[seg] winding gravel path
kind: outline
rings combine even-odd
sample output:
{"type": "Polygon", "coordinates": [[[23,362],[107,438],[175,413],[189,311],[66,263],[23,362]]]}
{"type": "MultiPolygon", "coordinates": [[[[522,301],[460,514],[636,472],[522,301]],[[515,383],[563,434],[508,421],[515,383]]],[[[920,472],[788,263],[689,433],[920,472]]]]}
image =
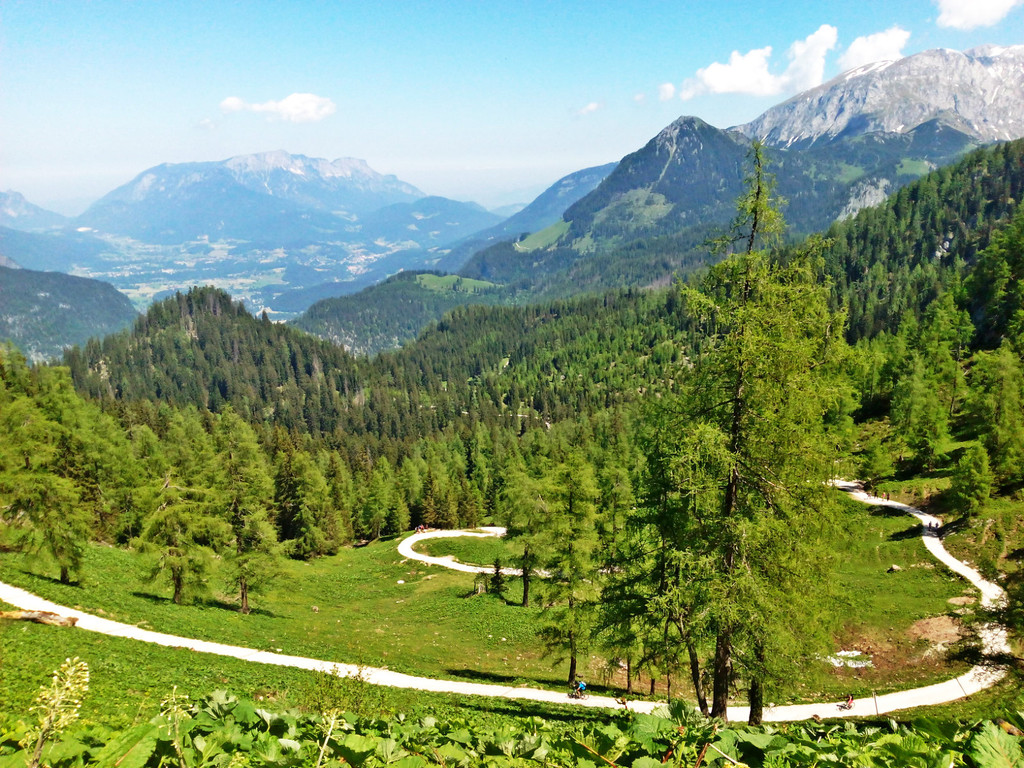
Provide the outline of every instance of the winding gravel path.
{"type": "MultiPolygon", "coordinates": [[[[584,701],[568,699],[564,692],[418,677],[387,670],[269,652],[164,634],[109,620],[52,603],[22,589],[0,582],[0,600],[23,610],[40,610],[76,618],[78,629],[261,663],[348,675],[361,674],[368,682],[379,685],[436,692],[484,696],[603,708],[621,708],[622,704],[613,698],[593,695],[584,701]]],[[[836,702],[783,706],[764,710],[764,721],[793,721],[821,717],[863,716],[953,701],[991,687],[1006,674],[1002,670],[977,666],[957,678],[921,688],[857,700],[850,712],[838,711],[836,702]]],[[[937,559],[980,590],[982,607],[996,606],[1006,600],[1005,594],[999,586],[983,579],[978,572],[948,554],[936,532],[927,529],[928,524],[938,524],[938,519],[909,506],[867,495],[857,484],[844,482],[836,485],[855,498],[868,504],[892,507],[918,518],[925,527],[924,544],[937,559]]],[[[427,538],[458,536],[495,536],[505,532],[498,527],[478,532],[438,531],[416,534],[402,541],[398,550],[404,557],[464,572],[491,572],[491,568],[460,563],[449,557],[437,558],[415,552],[412,545],[427,538]]],[[[980,631],[986,653],[1007,653],[1009,649],[1006,629],[992,624],[980,631]]],[[[651,712],[660,702],[630,701],[627,708],[634,711],[651,712]]],[[[747,720],[748,711],[746,707],[730,706],[730,719],[747,720]]],[[[509,574],[517,573],[516,569],[506,569],[509,574]]]]}

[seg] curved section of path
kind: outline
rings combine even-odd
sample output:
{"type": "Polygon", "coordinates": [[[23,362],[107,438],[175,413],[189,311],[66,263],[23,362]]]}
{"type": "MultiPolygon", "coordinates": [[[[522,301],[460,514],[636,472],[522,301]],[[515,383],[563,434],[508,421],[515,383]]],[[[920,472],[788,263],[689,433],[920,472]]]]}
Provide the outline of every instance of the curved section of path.
{"type": "MultiPolygon", "coordinates": [[[[602,708],[622,708],[622,702],[611,697],[591,696],[585,700],[569,700],[564,692],[418,677],[387,670],[269,652],[164,634],[113,621],[52,603],[22,589],[0,582],[0,600],[23,610],[47,611],[76,619],[80,629],[162,645],[241,659],[246,661],[354,676],[359,675],[368,682],[378,685],[444,693],[483,696],[602,708]]],[[[979,666],[956,678],[926,687],[857,700],[850,712],[838,711],[836,702],[775,707],[764,711],[764,721],[792,721],[820,717],[864,716],[953,701],[991,686],[1006,674],[1001,670],[979,666]]],[[[936,532],[928,529],[928,524],[938,524],[937,519],[908,506],[867,495],[855,483],[837,483],[838,487],[865,503],[896,508],[918,518],[925,526],[924,543],[933,555],[980,590],[982,607],[995,606],[1006,600],[1002,588],[983,579],[978,572],[947,554],[936,532]]],[[[423,539],[463,535],[492,536],[503,534],[503,529],[491,528],[473,532],[440,531],[416,534],[400,543],[399,551],[404,557],[464,572],[492,572],[490,568],[460,563],[449,557],[435,558],[415,552],[413,545],[423,539]]],[[[980,633],[986,653],[1007,653],[1009,649],[1006,630],[997,626],[986,626],[980,633]]],[[[664,702],[630,701],[627,708],[634,711],[649,712],[664,702]]],[[[748,708],[736,706],[729,709],[732,720],[747,720],[748,708]]]]}

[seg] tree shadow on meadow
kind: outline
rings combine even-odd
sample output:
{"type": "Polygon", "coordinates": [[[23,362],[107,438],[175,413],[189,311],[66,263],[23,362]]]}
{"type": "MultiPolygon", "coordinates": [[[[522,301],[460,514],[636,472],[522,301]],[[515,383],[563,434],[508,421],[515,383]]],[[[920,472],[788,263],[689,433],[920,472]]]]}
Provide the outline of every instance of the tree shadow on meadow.
{"type": "Polygon", "coordinates": [[[455,677],[463,679],[495,684],[513,685],[522,682],[524,678],[514,675],[508,675],[466,668],[446,668],[445,672],[455,677]]]}
{"type": "MultiPolygon", "coordinates": [[[[239,604],[214,598],[202,598],[189,601],[183,604],[195,607],[210,608],[238,613],[239,604]]],[[[131,595],[157,605],[173,605],[173,598],[141,591],[132,591],[131,595]]],[[[263,608],[255,607],[250,610],[250,614],[272,618],[281,618],[278,614],[263,608]]]]}
{"type": "Polygon", "coordinates": [[[926,529],[919,523],[913,523],[903,530],[894,532],[888,536],[888,541],[902,541],[919,538],[926,533],[926,529]]]}
{"type": "MultiPolygon", "coordinates": [[[[17,570],[25,576],[33,580],[49,584],[67,587],[82,587],[83,583],[82,579],[73,579],[67,583],[61,582],[59,578],[34,571],[27,568],[18,568],[17,570]]],[[[26,587],[30,592],[32,588],[26,587]]]]}
{"type": "MultiPolygon", "coordinates": [[[[458,705],[460,710],[472,710],[485,714],[491,714],[523,718],[535,716],[541,714],[545,721],[555,721],[567,724],[578,724],[592,722],[598,724],[606,724],[609,720],[609,710],[605,709],[574,706],[568,703],[564,705],[543,705],[543,709],[538,711],[538,703],[526,700],[510,700],[468,697],[458,705]]],[[[624,711],[616,715],[626,718],[631,716],[624,711]]]]}
{"type": "Polygon", "coordinates": [[[874,517],[891,518],[899,518],[901,517],[908,518],[908,514],[905,510],[883,505],[871,506],[869,509],[869,514],[874,517]]]}

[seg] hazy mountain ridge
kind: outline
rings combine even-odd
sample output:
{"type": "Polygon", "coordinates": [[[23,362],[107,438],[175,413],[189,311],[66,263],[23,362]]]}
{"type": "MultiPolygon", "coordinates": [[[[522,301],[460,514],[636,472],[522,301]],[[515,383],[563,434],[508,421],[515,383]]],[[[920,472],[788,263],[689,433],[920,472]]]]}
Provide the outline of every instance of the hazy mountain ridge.
{"type": "Polygon", "coordinates": [[[21,194],[12,190],[0,193],[0,226],[27,231],[47,229],[63,226],[67,220],[64,216],[31,203],[21,194]]]}
{"type": "Polygon", "coordinates": [[[475,204],[428,196],[394,176],[377,173],[363,159],[341,158],[334,161],[277,151],[233,157],[225,161],[165,164],[150,168],[99,200],[47,242],[16,237],[8,231],[1,240],[8,256],[25,267],[69,271],[109,281],[132,297],[139,307],[188,285],[218,284],[254,308],[266,308],[283,318],[306,308],[317,298],[354,292],[401,270],[432,268],[452,244],[503,219],[475,204]],[[98,245],[83,259],[83,238],[98,245]]]}
{"type": "Polygon", "coordinates": [[[130,326],[137,314],[129,299],[107,283],[54,272],[44,272],[26,269],[13,269],[0,265],[0,340],[10,340],[29,360],[38,361],[59,357],[65,347],[84,344],[91,338],[105,336],[130,326]]]}
{"type": "Polygon", "coordinates": [[[577,171],[558,180],[528,205],[499,224],[479,232],[472,237],[453,246],[448,254],[438,261],[436,268],[448,271],[457,271],[477,252],[496,242],[514,238],[524,233],[537,232],[561,220],[563,214],[572,204],[595,189],[617,166],[617,161],[577,171]]]}

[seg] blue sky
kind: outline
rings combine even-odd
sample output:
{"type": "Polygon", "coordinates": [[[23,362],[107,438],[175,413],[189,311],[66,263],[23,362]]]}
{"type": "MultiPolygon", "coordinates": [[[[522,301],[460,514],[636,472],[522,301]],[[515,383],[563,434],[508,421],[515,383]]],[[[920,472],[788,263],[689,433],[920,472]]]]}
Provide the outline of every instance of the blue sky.
{"type": "Polygon", "coordinates": [[[726,0],[715,2],[498,2],[450,0],[443,2],[151,2],[0,0],[0,189],[15,189],[36,203],[70,214],[158,163],[225,159],[234,155],[278,149],[321,158],[357,157],[430,193],[495,205],[528,200],[566,173],[617,159],[639,147],[681,114],[696,115],[721,128],[742,123],[796,92],[835,76],[849,65],[941,47],[963,50],[983,44],[1024,45],[1024,0],[865,0],[833,3],[726,0]]]}

